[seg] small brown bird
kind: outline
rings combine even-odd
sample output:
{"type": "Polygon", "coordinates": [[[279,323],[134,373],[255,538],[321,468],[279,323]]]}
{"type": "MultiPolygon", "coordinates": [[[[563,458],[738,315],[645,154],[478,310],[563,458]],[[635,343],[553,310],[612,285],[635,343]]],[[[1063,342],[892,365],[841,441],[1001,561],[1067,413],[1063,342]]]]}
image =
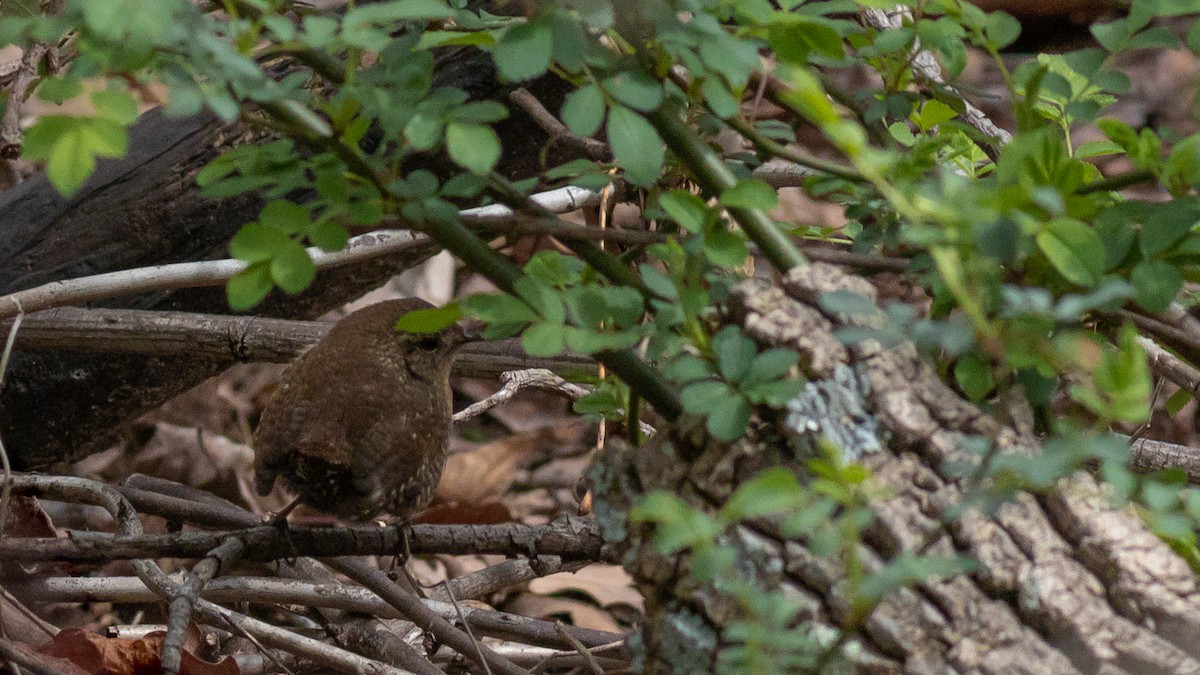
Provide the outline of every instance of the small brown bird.
{"type": "Polygon", "coordinates": [[[455,325],[436,333],[418,334],[395,330],[396,321],[410,311],[432,307],[420,299],[405,299],[371,305],[340,320],[322,341],[299,357],[287,372],[263,412],[255,438],[255,484],[259,495],[269,495],[278,477],[304,504],[344,519],[364,521],[384,511],[405,522],[430,503],[446,462],[452,410],[449,377],[454,354],[468,338],[461,326],[455,325]]]}

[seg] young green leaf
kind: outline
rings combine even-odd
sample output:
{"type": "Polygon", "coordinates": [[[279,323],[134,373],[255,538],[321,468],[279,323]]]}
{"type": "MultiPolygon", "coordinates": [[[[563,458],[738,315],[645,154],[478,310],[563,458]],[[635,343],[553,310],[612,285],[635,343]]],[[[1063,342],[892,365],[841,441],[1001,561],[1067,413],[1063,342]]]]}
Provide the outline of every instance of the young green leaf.
{"type": "Polygon", "coordinates": [[[1099,277],[1103,270],[1105,255],[1103,243],[1093,229],[1080,221],[1066,218],[1060,218],[1048,222],[1036,236],[1038,246],[1057,271],[1070,282],[1085,286],[1093,286],[1099,281],[1099,277]]]}
{"type": "Polygon", "coordinates": [[[537,21],[530,21],[525,23],[515,25],[505,32],[493,49],[493,54],[500,73],[507,80],[516,82],[534,78],[545,72],[551,63],[552,49],[552,30],[548,25],[537,21]]]}
{"type": "Polygon", "coordinates": [[[664,146],[654,127],[639,114],[624,106],[618,105],[612,107],[609,113],[607,125],[607,136],[617,161],[625,168],[626,178],[636,185],[648,186],[654,183],[662,173],[665,151],[664,146]]]}
{"type": "Polygon", "coordinates": [[[227,299],[231,309],[235,311],[245,311],[253,307],[263,300],[273,287],[270,262],[264,260],[253,263],[230,279],[226,287],[227,299]]]}
{"type": "Polygon", "coordinates": [[[603,121],[606,107],[602,93],[598,87],[589,84],[573,91],[566,96],[561,113],[564,124],[575,134],[584,137],[593,136],[600,128],[603,121]]]}
{"type": "Polygon", "coordinates": [[[459,122],[450,122],[446,128],[446,139],[448,152],[455,162],[476,174],[483,175],[489,173],[495,166],[501,156],[501,147],[499,139],[492,128],[484,125],[459,122]]]}
{"type": "Polygon", "coordinates": [[[453,324],[462,317],[462,313],[458,303],[451,302],[442,307],[413,310],[407,313],[396,322],[395,326],[397,330],[412,333],[436,333],[453,324]]]}

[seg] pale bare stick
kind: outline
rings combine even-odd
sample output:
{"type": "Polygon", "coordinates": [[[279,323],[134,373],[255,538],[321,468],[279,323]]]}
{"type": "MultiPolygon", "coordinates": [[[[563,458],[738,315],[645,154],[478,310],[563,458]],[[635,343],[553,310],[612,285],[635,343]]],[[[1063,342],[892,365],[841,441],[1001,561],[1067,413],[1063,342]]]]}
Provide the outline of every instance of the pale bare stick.
{"type": "MultiPolygon", "coordinates": [[[[53,282],[0,297],[0,320],[10,318],[20,311],[18,303],[28,312],[145,292],[219,285],[223,284],[247,266],[244,261],[227,259],[161,265],[114,272],[53,282]]],[[[379,230],[351,238],[344,249],[330,253],[312,246],[308,252],[316,268],[320,270],[363,261],[411,248],[428,245],[430,240],[426,237],[409,230],[379,230]]],[[[594,192],[570,186],[532,196],[532,200],[550,211],[567,212],[580,208],[600,196],[594,192]]],[[[512,217],[513,213],[507,206],[492,205],[463,211],[460,215],[465,222],[486,222],[491,219],[512,217]]]]}
{"type": "MultiPolygon", "coordinates": [[[[460,423],[478,416],[498,405],[511,399],[522,389],[531,388],[558,393],[575,402],[589,393],[592,389],[569,382],[551,371],[544,369],[527,369],[523,370],[504,372],[500,377],[503,386],[490,396],[467,407],[453,416],[454,422],[460,423]]],[[[647,436],[652,436],[656,431],[654,427],[644,422],[640,422],[640,430],[647,436]]]]}
{"type": "MultiPolygon", "coordinates": [[[[984,134],[994,139],[997,147],[1007,145],[1012,139],[1011,133],[992,122],[985,113],[975,106],[955,88],[945,82],[940,65],[932,53],[922,48],[918,41],[912,55],[912,71],[919,79],[944,90],[960,99],[964,105],[963,119],[970,125],[984,134]]],[[[906,7],[901,5],[890,11],[879,9],[864,9],[863,14],[866,22],[878,31],[900,28],[905,18],[911,18],[911,11],[906,7]]]]}

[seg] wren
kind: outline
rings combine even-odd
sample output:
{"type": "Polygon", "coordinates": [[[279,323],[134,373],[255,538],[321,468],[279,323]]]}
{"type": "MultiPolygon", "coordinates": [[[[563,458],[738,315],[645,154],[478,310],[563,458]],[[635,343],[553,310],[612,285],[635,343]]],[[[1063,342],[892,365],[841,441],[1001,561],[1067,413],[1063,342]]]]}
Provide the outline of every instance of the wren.
{"type": "Polygon", "coordinates": [[[324,339],[302,355],[289,368],[265,408],[254,439],[256,491],[265,497],[279,478],[301,503],[346,520],[366,521],[385,511],[404,523],[427,506],[432,499],[446,461],[452,410],[449,377],[454,353],[469,338],[462,326],[454,325],[435,333],[409,333],[395,330],[397,320],[410,311],[432,307],[418,298],[377,303],[355,312],[336,323],[324,339]]]}

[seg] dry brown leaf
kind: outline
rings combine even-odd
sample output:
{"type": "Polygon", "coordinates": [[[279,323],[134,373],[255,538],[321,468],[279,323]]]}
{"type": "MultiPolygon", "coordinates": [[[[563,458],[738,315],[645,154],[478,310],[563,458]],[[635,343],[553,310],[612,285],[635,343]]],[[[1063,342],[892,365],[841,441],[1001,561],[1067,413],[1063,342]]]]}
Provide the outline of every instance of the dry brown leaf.
{"type": "Polygon", "coordinates": [[[413,519],[412,523],[427,524],[459,524],[480,525],[508,523],[513,521],[512,515],[504,503],[494,500],[477,504],[447,504],[437,505],[427,509],[413,519]]]}
{"type": "Polygon", "coordinates": [[[206,486],[224,476],[248,473],[253,465],[253,453],[250,447],[222,436],[192,428],[159,421],[156,425],[153,436],[137,454],[132,470],[194,486],[206,486]]]}
{"type": "Polygon", "coordinates": [[[50,517],[42,508],[36,497],[23,495],[12,495],[9,502],[3,529],[5,536],[13,537],[52,538],[59,536],[50,517]]]}
{"type": "Polygon", "coordinates": [[[644,599],[634,586],[632,579],[624,569],[618,566],[601,564],[593,564],[574,573],[568,572],[557,573],[533,580],[529,584],[529,591],[536,594],[549,595],[566,591],[581,592],[595,599],[600,606],[605,608],[618,603],[629,605],[640,611],[644,611],[644,599]]]}
{"type": "Polygon", "coordinates": [[[610,614],[589,603],[577,600],[549,597],[530,594],[522,594],[504,605],[504,611],[520,615],[543,619],[566,618],[569,624],[579,627],[620,633],[625,631],[610,614]]]}
{"type": "Polygon", "coordinates": [[[449,457],[437,490],[437,499],[441,502],[464,504],[477,504],[498,499],[506,493],[512,482],[515,471],[522,461],[538,452],[545,452],[547,448],[577,438],[581,428],[578,422],[570,420],[529,433],[514,435],[449,457]]]}
{"type": "MultiPolygon", "coordinates": [[[[161,649],[166,635],[164,631],[152,632],[139,639],[109,638],[81,629],[69,629],[61,632],[51,641],[38,649],[40,653],[70,661],[91,675],[158,675],[162,670],[160,658],[161,649]]],[[[207,662],[185,649],[181,671],[181,675],[240,675],[240,669],[232,658],[227,657],[216,663],[207,662]]]]}

